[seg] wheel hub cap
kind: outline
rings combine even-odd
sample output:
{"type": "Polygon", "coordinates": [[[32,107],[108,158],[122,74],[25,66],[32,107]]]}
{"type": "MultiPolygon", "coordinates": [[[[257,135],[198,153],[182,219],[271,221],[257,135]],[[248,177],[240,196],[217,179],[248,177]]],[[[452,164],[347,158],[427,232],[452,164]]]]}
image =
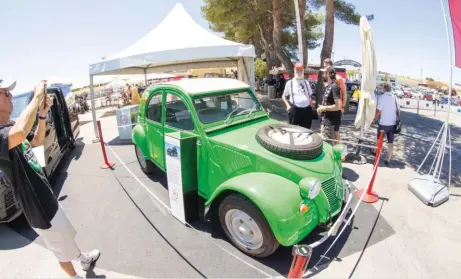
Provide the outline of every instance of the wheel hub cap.
{"type": "Polygon", "coordinates": [[[249,215],[242,211],[237,209],[232,209],[227,212],[225,216],[225,220],[226,226],[228,230],[234,239],[242,246],[248,249],[252,250],[257,249],[261,247],[263,243],[263,238],[262,233],[258,225],[249,215]]]}

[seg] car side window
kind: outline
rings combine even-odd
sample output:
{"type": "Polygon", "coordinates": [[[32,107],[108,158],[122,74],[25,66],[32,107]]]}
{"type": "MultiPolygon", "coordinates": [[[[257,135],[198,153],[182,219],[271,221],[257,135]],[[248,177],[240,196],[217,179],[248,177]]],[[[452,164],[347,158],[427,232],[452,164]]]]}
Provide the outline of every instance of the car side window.
{"type": "Polygon", "coordinates": [[[177,96],[168,92],[166,99],[166,119],[165,124],[171,127],[177,128],[183,130],[190,131],[194,130],[194,124],[192,119],[191,114],[186,104],[177,96]]]}
{"type": "Polygon", "coordinates": [[[162,95],[161,93],[152,97],[149,102],[147,109],[147,117],[148,119],[156,122],[161,123],[162,111],[162,95]]]}

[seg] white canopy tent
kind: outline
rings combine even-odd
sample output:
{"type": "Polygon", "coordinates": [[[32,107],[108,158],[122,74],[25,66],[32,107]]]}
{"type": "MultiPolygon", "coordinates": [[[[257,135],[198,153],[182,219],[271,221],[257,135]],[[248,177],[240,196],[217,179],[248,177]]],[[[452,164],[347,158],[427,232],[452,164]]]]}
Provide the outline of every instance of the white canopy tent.
{"type": "MultiPolygon", "coordinates": [[[[97,75],[136,75],[143,74],[146,81],[147,74],[174,71],[187,71],[188,69],[238,67],[238,79],[254,87],[254,61],[255,53],[254,46],[242,44],[223,39],[213,34],[196,23],[180,3],[177,3],[160,24],[155,27],[151,32],[124,50],[105,59],[89,66],[91,102],[94,108],[93,77],[97,75]]],[[[96,137],[98,137],[95,110],[93,110],[93,119],[96,137]]]]}

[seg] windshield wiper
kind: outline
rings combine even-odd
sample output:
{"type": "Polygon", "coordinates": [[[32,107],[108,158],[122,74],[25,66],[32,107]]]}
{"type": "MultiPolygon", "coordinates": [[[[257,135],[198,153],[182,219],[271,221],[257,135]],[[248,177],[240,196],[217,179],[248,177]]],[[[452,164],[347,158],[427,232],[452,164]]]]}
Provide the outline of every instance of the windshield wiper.
{"type": "Polygon", "coordinates": [[[256,110],[257,104],[256,104],[250,109],[250,113],[249,111],[247,118],[249,118],[254,111],[256,110]]]}
{"type": "Polygon", "coordinates": [[[240,110],[240,107],[237,107],[237,108],[230,112],[229,114],[224,122],[226,125],[228,121],[239,108],[240,110]]]}

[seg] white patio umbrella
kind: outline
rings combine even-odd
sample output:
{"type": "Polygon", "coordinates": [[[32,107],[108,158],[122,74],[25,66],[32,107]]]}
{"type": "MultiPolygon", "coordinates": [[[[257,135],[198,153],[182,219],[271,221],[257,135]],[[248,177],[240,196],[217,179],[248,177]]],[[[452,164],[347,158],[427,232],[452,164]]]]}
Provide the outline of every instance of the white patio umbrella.
{"type": "MultiPolygon", "coordinates": [[[[356,128],[361,127],[366,129],[370,127],[375,115],[376,107],[376,98],[374,92],[376,87],[377,65],[372,33],[371,27],[366,17],[362,16],[360,20],[360,30],[362,50],[362,66],[361,70],[362,74],[361,89],[358,112],[355,121],[356,128]]],[[[361,137],[363,137],[364,129],[361,129],[361,137]]]]}

